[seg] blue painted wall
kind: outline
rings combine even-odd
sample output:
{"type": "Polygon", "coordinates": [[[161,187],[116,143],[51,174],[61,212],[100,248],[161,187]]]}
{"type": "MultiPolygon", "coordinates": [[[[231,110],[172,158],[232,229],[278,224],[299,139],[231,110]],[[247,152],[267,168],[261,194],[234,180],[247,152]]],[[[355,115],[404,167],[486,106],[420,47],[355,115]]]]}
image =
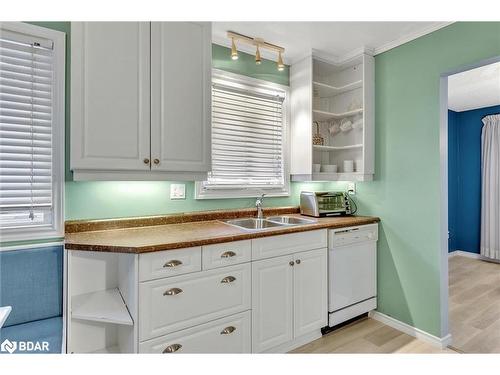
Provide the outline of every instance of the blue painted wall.
{"type": "Polygon", "coordinates": [[[481,144],[482,118],[488,114],[500,113],[500,105],[473,110],[460,112],[448,111],[448,162],[449,174],[448,178],[449,188],[449,230],[450,234],[449,251],[460,250],[479,254],[480,244],[481,187],[481,144]]]}

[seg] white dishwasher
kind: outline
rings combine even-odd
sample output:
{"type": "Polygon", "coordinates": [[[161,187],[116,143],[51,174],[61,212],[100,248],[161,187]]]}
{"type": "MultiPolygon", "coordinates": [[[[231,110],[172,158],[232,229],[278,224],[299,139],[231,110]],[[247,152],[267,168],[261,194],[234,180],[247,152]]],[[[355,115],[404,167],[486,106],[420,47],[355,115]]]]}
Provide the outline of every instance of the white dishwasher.
{"type": "Polygon", "coordinates": [[[355,227],[343,228],[329,230],[328,239],[328,271],[329,293],[328,303],[329,307],[329,327],[332,327],[355,317],[375,309],[377,305],[377,254],[378,224],[370,224],[355,227]]]}

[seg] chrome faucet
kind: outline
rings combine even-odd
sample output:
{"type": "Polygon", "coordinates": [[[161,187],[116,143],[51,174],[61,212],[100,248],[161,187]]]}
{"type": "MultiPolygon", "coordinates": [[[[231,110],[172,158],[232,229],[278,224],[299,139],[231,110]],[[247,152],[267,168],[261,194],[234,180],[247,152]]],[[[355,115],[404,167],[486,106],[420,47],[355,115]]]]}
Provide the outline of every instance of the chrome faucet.
{"type": "Polygon", "coordinates": [[[255,205],[257,209],[257,219],[263,219],[263,209],[262,211],[263,202],[265,194],[262,194],[261,196],[256,199],[255,205]]]}

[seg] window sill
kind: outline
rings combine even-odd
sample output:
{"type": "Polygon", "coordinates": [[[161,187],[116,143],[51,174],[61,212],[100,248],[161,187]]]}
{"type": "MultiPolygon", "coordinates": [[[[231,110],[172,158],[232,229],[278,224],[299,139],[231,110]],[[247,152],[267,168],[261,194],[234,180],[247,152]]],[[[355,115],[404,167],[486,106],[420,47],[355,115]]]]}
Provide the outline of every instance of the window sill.
{"type": "Polygon", "coordinates": [[[195,200],[220,199],[252,198],[260,197],[263,193],[266,197],[286,197],[290,196],[289,185],[288,185],[281,189],[252,189],[248,188],[242,189],[219,189],[207,191],[202,191],[202,182],[195,182],[195,200]]]}

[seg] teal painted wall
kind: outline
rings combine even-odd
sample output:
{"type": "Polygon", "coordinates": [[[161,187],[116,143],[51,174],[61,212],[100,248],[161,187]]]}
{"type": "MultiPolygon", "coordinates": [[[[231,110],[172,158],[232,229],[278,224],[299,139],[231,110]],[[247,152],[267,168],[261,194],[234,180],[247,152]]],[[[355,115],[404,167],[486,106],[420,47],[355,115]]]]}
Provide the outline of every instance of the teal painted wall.
{"type": "Polygon", "coordinates": [[[440,321],[440,169],[439,130],[440,112],[439,103],[440,75],[445,72],[489,58],[500,55],[500,22],[478,23],[460,22],[449,26],[382,54],[376,56],[376,177],[372,183],[358,184],[358,200],[362,213],[381,216],[378,262],[378,293],[379,311],[439,337],[441,328],[440,321]]]}

